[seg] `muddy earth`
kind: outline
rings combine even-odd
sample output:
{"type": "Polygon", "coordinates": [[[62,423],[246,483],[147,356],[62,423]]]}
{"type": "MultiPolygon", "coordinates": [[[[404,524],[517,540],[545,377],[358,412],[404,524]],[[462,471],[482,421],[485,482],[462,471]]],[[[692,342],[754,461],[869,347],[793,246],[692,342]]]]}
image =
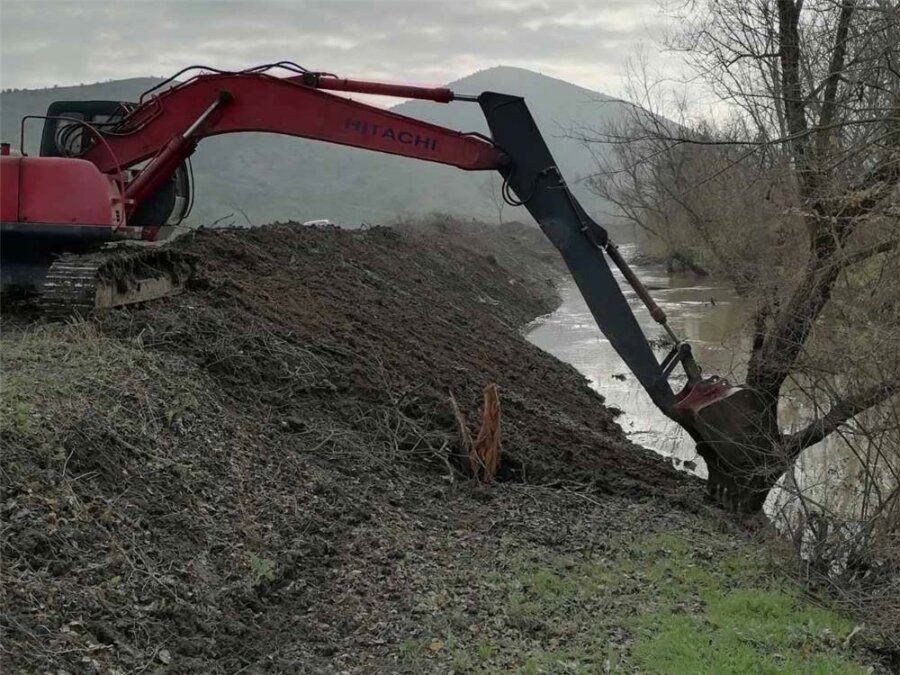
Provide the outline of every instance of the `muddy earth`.
{"type": "Polygon", "coordinates": [[[471,574],[502,573],[508,556],[582,553],[607,549],[640,534],[690,526],[703,506],[701,484],[625,438],[614,413],[575,370],[529,344],[520,333],[525,323],[557,306],[558,257],[537,231],[519,224],[492,228],[443,220],[424,225],[351,231],[283,224],[248,230],[200,231],[176,245],[197,257],[198,271],[189,291],[177,297],[81,321],[49,323],[17,307],[3,307],[3,672],[129,673],[384,672],[453,671],[434,629],[469,637],[489,631],[538,644],[553,637],[496,613],[490,593],[470,586],[471,574]],[[452,392],[474,427],[484,386],[495,382],[500,390],[503,460],[497,482],[482,486],[465,476],[449,397],[452,392]],[[404,650],[422,640],[427,646],[423,659],[404,659],[404,650]]]}

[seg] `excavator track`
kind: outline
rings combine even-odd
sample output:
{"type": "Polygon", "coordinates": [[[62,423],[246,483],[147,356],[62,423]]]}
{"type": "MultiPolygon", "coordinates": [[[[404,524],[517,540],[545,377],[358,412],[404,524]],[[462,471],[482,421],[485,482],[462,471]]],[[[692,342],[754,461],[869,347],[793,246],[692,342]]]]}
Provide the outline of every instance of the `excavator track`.
{"type": "Polygon", "coordinates": [[[195,257],[166,247],[121,245],[88,254],[66,254],[60,257],[50,266],[43,284],[38,303],[43,313],[52,318],[66,318],[73,315],[85,315],[115,307],[154,300],[181,292],[192,275],[195,267],[195,257]]]}

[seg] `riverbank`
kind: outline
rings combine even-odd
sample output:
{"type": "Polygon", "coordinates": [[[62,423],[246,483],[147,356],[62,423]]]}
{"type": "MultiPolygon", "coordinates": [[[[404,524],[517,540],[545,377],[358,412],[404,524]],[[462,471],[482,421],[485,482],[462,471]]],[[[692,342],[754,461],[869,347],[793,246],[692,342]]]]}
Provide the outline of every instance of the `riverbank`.
{"type": "MultiPolygon", "coordinates": [[[[898,558],[889,533],[881,540],[869,540],[873,555],[862,569],[845,570],[839,554],[836,565],[814,564],[807,558],[815,532],[802,533],[802,523],[813,504],[828,514],[830,506],[859,497],[853,479],[841,482],[839,471],[853,459],[853,450],[843,445],[843,439],[836,435],[803,455],[797,468],[815,492],[806,496],[807,505],[799,503],[795,490],[776,488],[766,502],[765,513],[772,523],[772,547],[783,550],[785,562],[792,561],[793,573],[809,586],[836,598],[855,615],[857,621],[880,633],[897,655],[898,588],[895,562],[898,558]]],[[[678,469],[706,478],[706,465],[696,453],[694,441],[677,425],[661,414],[612,348],[595,329],[590,312],[574,283],[568,280],[560,288],[562,302],[554,312],[532,323],[526,334],[530,341],[578,369],[588,379],[592,387],[623,411],[618,420],[630,439],[668,458],[678,469]]],[[[692,274],[671,273],[627,245],[622,248],[637,273],[667,314],[670,327],[690,341],[704,372],[722,375],[733,381],[743,381],[743,366],[748,356],[747,326],[748,310],[743,299],[724,283],[692,274]]],[[[837,536],[852,533],[857,525],[852,516],[843,523],[839,516],[833,519],[831,548],[818,551],[847,551],[860,544],[860,539],[841,542],[837,536]]],[[[626,290],[633,311],[645,334],[652,337],[660,330],[638,298],[626,290]]],[[[803,409],[786,409],[782,419],[787,424],[803,424],[803,409]]],[[[663,346],[656,353],[661,360],[667,351],[663,346]]]]}
{"type": "Polygon", "coordinates": [[[199,276],[187,294],[82,322],[48,324],[4,311],[2,427],[3,451],[4,669],[10,672],[436,672],[551,672],[676,671],[716,663],[716,673],[755,670],[858,672],[877,661],[850,621],[805,599],[743,530],[704,505],[702,484],[626,438],[611,412],[578,372],[531,345],[519,333],[521,326],[554,306],[555,253],[530,227],[489,228],[442,221],[427,227],[349,231],[282,225],[251,230],[203,232],[178,244],[199,257],[199,276]],[[498,483],[483,486],[465,477],[449,395],[453,394],[474,425],[485,384],[499,385],[504,458],[498,483]]]}

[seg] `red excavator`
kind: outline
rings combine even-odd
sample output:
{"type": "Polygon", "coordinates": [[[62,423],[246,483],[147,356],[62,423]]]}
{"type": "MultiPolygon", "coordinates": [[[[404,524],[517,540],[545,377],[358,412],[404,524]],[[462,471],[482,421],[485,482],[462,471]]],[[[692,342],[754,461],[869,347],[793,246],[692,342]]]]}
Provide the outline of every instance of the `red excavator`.
{"type": "Polygon", "coordinates": [[[746,427],[744,409],[752,404],[753,392],[716,377],[703,379],[688,344],[677,337],[657,305],[610,240],[606,230],[590,218],[570,191],[522,97],[492,92],[466,96],[447,89],[345,79],[284,62],[233,72],[191,66],[143,94],[137,103],[114,101],[67,101],[52,103],[44,119],[40,156],[13,155],[5,142],[0,157],[0,249],[4,287],[26,286],[38,292],[40,303],[50,312],[84,311],[149,300],[179,291],[189,277],[192,266],[171,247],[152,244],[189,214],[193,197],[189,159],[203,137],[249,131],[286,134],[451,165],[464,170],[495,170],[503,176],[503,196],[511,205],[524,205],[562,255],[598,325],[659,408],[693,435],[704,458],[740,455],[741,440],[754,431],[746,427]],[[480,105],[492,136],[450,130],[327,92],[330,91],[421,99],[442,103],[460,101],[480,105]],[[674,344],[666,357],[658,362],[603,254],[615,264],[674,344]],[[668,379],[680,363],[688,382],[676,395],[668,379]],[[122,246],[110,243],[130,239],[145,243],[122,246]]]}

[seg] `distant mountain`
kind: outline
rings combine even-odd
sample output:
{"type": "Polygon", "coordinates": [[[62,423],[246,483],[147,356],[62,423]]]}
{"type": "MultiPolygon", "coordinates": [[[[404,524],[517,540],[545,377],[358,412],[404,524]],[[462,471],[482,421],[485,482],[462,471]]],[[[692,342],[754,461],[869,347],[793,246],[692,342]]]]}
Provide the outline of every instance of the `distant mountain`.
{"type": "MultiPolygon", "coordinates": [[[[612,97],[525,69],[501,66],[477,72],[450,84],[451,89],[460,94],[478,94],[484,91],[493,91],[518,95],[524,97],[553,154],[568,182],[572,184],[592,173],[596,167],[594,158],[581,142],[568,136],[574,131],[583,128],[598,129],[606,123],[622,120],[631,106],[612,97]]],[[[422,101],[409,101],[392,108],[397,112],[449,127],[488,133],[488,129],[478,104],[458,103],[444,106],[422,101]]]]}
{"type": "MultiPolygon", "coordinates": [[[[495,221],[498,216],[488,190],[489,178],[484,173],[467,173],[454,168],[301,139],[256,133],[215,137],[204,141],[193,160],[198,200],[191,220],[208,223],[232,213],[234,222],[260,224],[275,220],[327,218],[346,225],[387,221],[399,217],[439,211],[495,221]]],[[[589,212],[599,213],[607,206],[577,181],[591,172],[595,164],[590,152],[577,141],[565,137],[566,131],[579,127],[597,128],[625,113],[625,103],[554,78],[518,68],[496,67],[476,73],[448,85],[457,92],[474,94],[489,90],[524,96],[563,173],[589,212]]],[[[153,78],[140,78],[88,85],[35,90],[5,91],[0,96],[0,123],[3,139],[18,143],[20,117],[26,114],[43,114],[51,101],[70,99],[135,100],[140,93],[161,80],[153,78]]],[[[421,101],[407,101],[393,108],[397,112],[454,129],[488,133],[478,105],[459,101],[445,105],[421,101]]],[[[35,119],[29,125],[28,146],[36,153],[41,123],[35,119]]],[[[505,208],[504,219],[528,219],[524,209],[505,208]]]]}

